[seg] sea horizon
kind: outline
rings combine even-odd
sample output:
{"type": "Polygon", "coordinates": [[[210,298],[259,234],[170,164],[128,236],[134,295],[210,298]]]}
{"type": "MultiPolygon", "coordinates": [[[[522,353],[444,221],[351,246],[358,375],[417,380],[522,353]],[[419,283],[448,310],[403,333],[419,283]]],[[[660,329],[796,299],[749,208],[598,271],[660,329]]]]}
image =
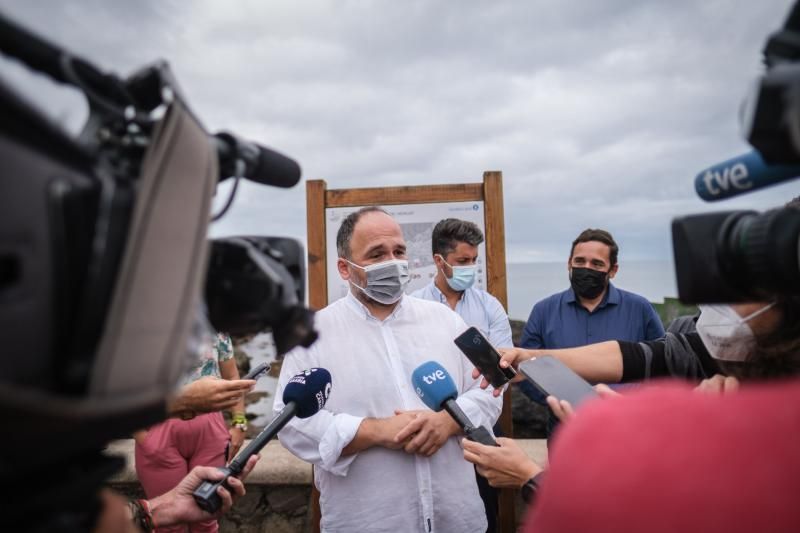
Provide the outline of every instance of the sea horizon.
{"type": "MultiPolygon", "coordinates": [[[[526,321],[535,303],[555,293],[569,289],[569,283],[566,260],[562,261],[545,261],[507,262],[506,268],[508,295],[508,313],[510,319],[526,321]]],[[[619,270],[612,282],[616,287],[638,294],[655,303],[662,303],[666,297],[677,297],[677,287],[673,261],[668,259],[621,260],[619,270]]]]}

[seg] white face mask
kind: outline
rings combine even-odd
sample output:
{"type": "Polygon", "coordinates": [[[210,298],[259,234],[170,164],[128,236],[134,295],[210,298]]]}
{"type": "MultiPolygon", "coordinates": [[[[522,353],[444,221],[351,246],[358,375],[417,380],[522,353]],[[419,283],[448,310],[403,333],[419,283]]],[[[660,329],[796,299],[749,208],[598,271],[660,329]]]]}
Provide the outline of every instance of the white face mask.
{"type": "Polygon", "coordinates": [[[770,309],[776,304],[773,302],[745,317],[740,317],[736,311],[728,305],[700,305],[701,314],[696,325],[697,331],[710,355],[718,360],[740,362],[746,361],[755,346],[755,337],[747,322],[770,309]]]}
{"type": "Polygon", "coordinates": [[[367,276],[366,287],[361,287],[349,280],[350,284],[362,291],[370,298],[380,303],[389,305],[399,301],[410,279],[407,260],[396,259],[370,265],[363,267],[345,259],[351,265],[364,271],[367,276]]]}

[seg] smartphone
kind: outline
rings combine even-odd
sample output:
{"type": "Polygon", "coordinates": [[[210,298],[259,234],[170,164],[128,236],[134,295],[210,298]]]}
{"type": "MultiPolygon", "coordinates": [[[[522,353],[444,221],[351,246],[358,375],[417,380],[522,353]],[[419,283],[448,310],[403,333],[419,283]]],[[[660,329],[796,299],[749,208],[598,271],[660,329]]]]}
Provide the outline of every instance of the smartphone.
{"type": "Polygon", "coordinates": [[[502,368],[498,365],[502,356],[494,349],[486,338],[482,335],[478,329],[474,327],[470,327],[463,333],[457,337],[454,341],[457,346],[489,382],[494,388],[499,388],[515,377],[516,373],[512,367],[502,368]]]}
{"type": "Polygon", "coordinates": [[[240,379],[253,380],[257,380],[265,375],[270,369],[270,364],[265,362],[261,363],[253,368],[244,376],[240,379]]]}
{"type": "Polygon", "coordinates": [[[545,355],[523,362],[518,365],[519,370],[532,384],[544,394],[554,396],[560,400],[567,400],[574,409],[583,401],[599,395],[591,385],[559,360],[551,356],[545,355]]]}

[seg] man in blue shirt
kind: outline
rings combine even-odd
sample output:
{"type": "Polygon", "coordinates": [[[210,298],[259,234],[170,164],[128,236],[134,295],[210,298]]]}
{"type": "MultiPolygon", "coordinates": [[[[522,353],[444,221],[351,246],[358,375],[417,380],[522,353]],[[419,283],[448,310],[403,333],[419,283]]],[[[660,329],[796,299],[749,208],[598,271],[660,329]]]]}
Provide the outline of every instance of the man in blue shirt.
{"type": "MultiPolygon", "coordinates": [[[[513,347],[510,323],[504,307],[496,298],[487,292],[473,286],[478,273],[478,246],[484,239],[481,230],[472,222],[449,218],[438,222],[432,232],[432,253],[437,272],[433,280],[426,286],[412,293],[416,297],[440,302],[448,306],[461,316],[468,325],[477,327],[494,347],[513,347]]],[[[480,495],[484,503],[488,524],[487,533],[496,532],[497,498],[497,489],[490,487],[486,479],[476,474],[480,495]]]]}
{"type": "Polygon", "coordinates": [[[513,347],[510,323],[505,310],[500,302],[489,293],[473,286],[478,273],[478,246],[484,239],[481,230],[472,222],[450,218],[438,222],[432,231],[432,253],[437,272],[433,280],[426,286],[412,293],[412,296],[440,302],[448,306],[461,316],[468,325],[477,327],[494,347],[513,347]]]}
{"type": "MultiPolygon", "coordinates": [[[[614,340],[634,342],[654,340],[663,336],[665,332],[659,317],[649,302],[642,296],[617,288],[611,282],[619,268],[617,260],[619,248],[609,232],[599,229],[586,229],[574,240],[567,266],[571,287],[565,291],[549,296],[534,305],[523,332],[520,346],[525,348],[546,349],[570,348],[605,341],[614,340]]],[[[519,384],[525,393],[534,400],[544,403],[544,397],[527,382],[519,384]]]]}

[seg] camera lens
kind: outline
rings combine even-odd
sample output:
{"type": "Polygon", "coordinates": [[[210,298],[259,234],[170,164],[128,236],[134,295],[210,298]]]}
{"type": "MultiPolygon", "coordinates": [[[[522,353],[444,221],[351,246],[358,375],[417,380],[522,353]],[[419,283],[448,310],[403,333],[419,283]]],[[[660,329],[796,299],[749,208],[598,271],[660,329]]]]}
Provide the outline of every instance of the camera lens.
{"type": "Polygon", "coordinates": [[[736,285],[755,297],[762,297],[778,293],[800,293],[800,261],[798,244],[800,237],[800,210],[784,208],[770,211],[760,214],[750,211],[732,213],[725,220],[719,230],[717,244],[719,268],[732,284],[736,285]]]}

